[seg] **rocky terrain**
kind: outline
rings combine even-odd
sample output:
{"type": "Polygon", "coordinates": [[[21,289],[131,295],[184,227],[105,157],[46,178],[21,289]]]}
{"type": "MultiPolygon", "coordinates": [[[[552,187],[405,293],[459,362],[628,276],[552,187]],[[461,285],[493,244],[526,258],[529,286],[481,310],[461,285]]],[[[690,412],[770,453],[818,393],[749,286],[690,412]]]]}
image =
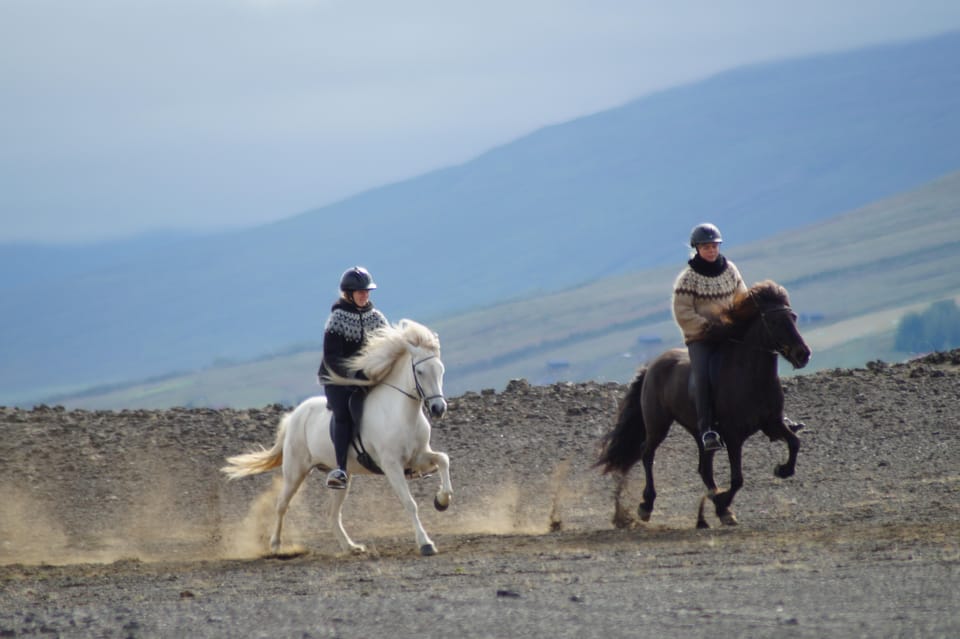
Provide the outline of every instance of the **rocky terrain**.
{"type": "MultiPolygon", "coordinates": [[[[345,527],[369,552],[362,556],[343,556],[330,533],[321,476],[311,474],[290,510],[280,556],[266,553],[276,481],[269,474],[228,483],[218,470],[229,455],[272,443],[281,405],[254,410],[67,411],[57,407],[0,410],[0,637],[37,635],[75,637],[398,637],[454,635],[458,637],[821,636],[960,637],[960,350],[893,366],[874,361],[864,369],[830,371],[784,379],[789,417],[806,423],[796,477],[780,481],[771,470],[786,457],[785,447],[756,434],[744,448],[745,486],[733,504],[741,525],[724,528],[713,516],[710,530],[694,529],[702,485],[696,472],[695,443],[676,426],[657,456],[658,501],[651,522],[623,529],[613,527],[613,479],[592,468],[600,437],[611,426],[624,385],[585,383],[535,387],[516,379],[501,394],[490,391],[452,398],[447,416],[434,423],[433,447],[451,455],[455,498],[450,510],[439,514],[431,506],[437,478],[411,480],[424,525],[439,547],[439,556],[419,557],[407,517],[382,477],[357,477],[344,510],[345,527]]],[[[635,468],[626,494],[635,510],[642,487],[642,471],[635,468]]],[[[723,456],[717,462],[719,483],[727,481],[723,456]]]]}

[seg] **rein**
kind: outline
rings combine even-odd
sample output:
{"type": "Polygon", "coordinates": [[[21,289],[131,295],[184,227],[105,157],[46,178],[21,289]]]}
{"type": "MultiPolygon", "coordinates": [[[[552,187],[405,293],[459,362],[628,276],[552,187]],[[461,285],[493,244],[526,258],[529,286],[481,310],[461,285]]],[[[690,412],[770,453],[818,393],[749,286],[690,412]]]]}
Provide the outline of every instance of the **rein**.
{"type": "Polygon", "coordinates": [[[774,343],[774,348],[764,348],[747,345],[745,341],[741,339],[728,338],[730,341],[746,345],[755,350],[768,353],[775,356],[783,354],[785,347],[777,341],[765,318],[769,314],[784,312],[793,312],[793,309],[788,305],[783,305],[775,309],[764,311],[756,300],[752,292],[748,295],[754,303],[759,313],[762,325],[766,333],[774,343]]]}
{"type": "Polygon", "coordinates": [[[426,403],[435,398],[442,398],[443,394],[438,394],[427,396],[417,376],[417,366],[431,359],[439,357],[436,355],[431,355],[420,360],[411,362],[411,367],[413,372],[417,395],[416,396],[409,392],[397,386],[386,382],[382,383],[396,390],[407,397],[415,401],[426,403]]]}
{"type": "Polygon", "coordinates": [[[785,348],[783,345],[778,343],[769,326],[766,319],[766,315],[769,313],[788,312],[792,312],[792,308],[788,306],[781,306],[783,307],[760,313],[761,321],[764,328],[767,334],[775,344],[774,352],[782,352],[785,348]]]}

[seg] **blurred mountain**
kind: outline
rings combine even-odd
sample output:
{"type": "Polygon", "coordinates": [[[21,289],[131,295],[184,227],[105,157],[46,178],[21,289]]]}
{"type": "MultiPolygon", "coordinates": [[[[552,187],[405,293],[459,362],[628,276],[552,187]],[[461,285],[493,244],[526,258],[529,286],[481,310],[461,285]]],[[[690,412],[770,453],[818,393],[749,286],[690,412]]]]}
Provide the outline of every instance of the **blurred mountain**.
{"type": "MultiPolygon", "coordinates": [[[[817,223],[723,250],[736,262],[748,284],[770,278],[787,287],[802,333],[815,354],[803,373],[832,368],[857,368],[876,360],[899,362],[918,354],[897,350],[895,335],[898,322],[907,314],[920,312],[944,300],[960,300],[960,170],[915,189],[817,223]]],[[[670,292],[683,262],[593,280],[583,286],[450,316],[429,324],[440,335],[446,368],[445,391],[451,396],[487,388],[504,388],[509,380],[521,377],[539,385],[562,381],[629,381],[638,366],[670,347],[680,346],[680,334],[670,314],[670,292]]],[[[77,408],[166,408],[175,406],[258,407],[275,403],[293,404],[320,391],[312,374],[321,356],[318,347],[111,387],[92,388],[80,394],[45,398],[46,402],[77,408]]],[[[781,363],[781,375],[792,374],[789,365],[781,363]]]]}
{"type": "Polygon", "coordinates": [[[387,186],[266,226],[207,236],[172,236],[103,246],[0,246],[1,403],[265,355],[317,342],[341,271],[354,263],[369,266],[380,286],[375,300],[390,318],[413,317],[427,322],[495,304],[558,291],[627,272],[683,261],[688,229],[705,219],[719,224],[729,245],[757,240],[811,224],[917,186],[960,167],[960,33],[937,38],[747,67],[643,98],[618,108],[540,130],[460,165],[387,186]]]}

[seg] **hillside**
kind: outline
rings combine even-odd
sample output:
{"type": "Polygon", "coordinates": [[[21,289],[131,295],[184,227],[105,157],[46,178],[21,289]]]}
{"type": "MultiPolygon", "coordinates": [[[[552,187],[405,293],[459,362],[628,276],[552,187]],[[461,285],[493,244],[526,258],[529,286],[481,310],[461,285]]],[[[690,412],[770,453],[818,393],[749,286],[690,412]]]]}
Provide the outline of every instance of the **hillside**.
{"type": "MultiPolygon", "coordinates": [[[[793,306],[803,319],[801,328],[815,355],[805,373],[836,367],[862,366],[869,360],[899,361],[912,354],[893,351],[893,330],[905,312],[921,310],[935,300],[960,295],[960,171],[912,191],[830,219],[758,242],[727,245],[724,250],[738,265],[749,284],[770,277],[788,288],[793,306]]],[[[606,278],[562,292],[504,304],[440,320],[430,326],[441,335],[448,393],[503,387],[509,379],[523,377],[541,385],[559,380],[628,382],[636,366],[669,346],[679,345],[679,334],[670,317],[669,291],[687,253],[680,250],[675,265],[606,278]]],[[[48,402],[86,408],[158,408],[178,405],[252,407],[278,402],[292,403],[319,390],[312,378],[321,354],[311,350],[229,366],[216,367],[152,382],[92,391],[83,395],[48,398],[48,402]]]]}
{"type": "Polygon", "coordinates": [[[738,69],[698,83],[645,97],[610,111],[540,130],[461,165],[367,192],[337,204],[256,229],[142,246],[140,251],[111,247],[116,259],[105,260],[103,247],[7,247],[0,250],[0,330],[4,336],[0,403],[208,366],[219,360],[243,360],[317,340],[339,273],[348,265],[361,262],[372,269],[381,285],[377,300],[393,317],[410,316],[429,322],[514,299],[566,290],[602,278],[676,262],[689,227],[706,218],[714,221],[739,243],[806,226],[921,184],[960,167],[960,58],[960,33],[927,40],[738,69]]]}

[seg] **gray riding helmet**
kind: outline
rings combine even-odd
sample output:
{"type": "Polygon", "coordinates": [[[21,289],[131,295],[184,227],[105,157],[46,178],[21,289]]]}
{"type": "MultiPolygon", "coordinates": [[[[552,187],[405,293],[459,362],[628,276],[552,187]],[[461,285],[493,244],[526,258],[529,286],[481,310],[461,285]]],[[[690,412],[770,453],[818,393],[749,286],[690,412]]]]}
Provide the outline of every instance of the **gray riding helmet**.
{"type": "Polygon", "coordinates": [[[716,226],[710,223],[704,223],[698,225],[692,229],[690,237],[690,246],[694,248],[699,244],[706,243],[722,243],[723,241],[720,231],[716,226]]]}
{"type": "Polygon", "coordinates": [[[345,292],[349,291],[366,290],[372,290],[377,288],[370,273],[364,268],[360,266],[355,266],[345,271],[342,275],[340,281],[340,290],[345,292]]]}

